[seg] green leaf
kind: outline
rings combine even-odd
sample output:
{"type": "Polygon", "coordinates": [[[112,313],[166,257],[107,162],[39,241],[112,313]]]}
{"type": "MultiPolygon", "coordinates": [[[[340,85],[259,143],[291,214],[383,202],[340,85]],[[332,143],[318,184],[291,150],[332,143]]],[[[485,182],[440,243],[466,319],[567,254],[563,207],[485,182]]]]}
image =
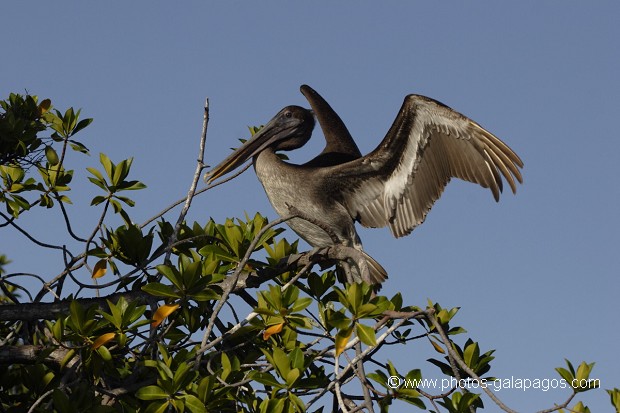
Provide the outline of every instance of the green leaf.
{"type": "Polygon", "coordinates": [[[294,384],[296,383],[300,376],[300,370],[296,368],[292,368],[287,374],[285,379],[288,388],[293,388],[294,384]]]}
{"type": "Polygon", "coordinates": [[[173,286],[163,284],[158,282],[152,282],[142,286],[142,291],[155,296],[156,297],[177,298],[181,298],[183,294],[180,294],[171,287],[173,286]]]}
{"type": "Polygon", "coordinates": [[[113,170],[113,174],[111,178],[111,183],[115,186],[119,186],[126,177],[129,171],[133,158],[129,158],[129,159],[119,162],[113,170]]]}
{"type": "Polygon", "coordinates": [[[116,195],[115,198],[121,201],[127,205],[131,207],[135,206],[135,201],[134,201],[130,198],[116,195]]]}
{"type": "Polygon", "coordinates": [[[105,181],[101,173],[96,169],[91,167],[86,167],[87,171],[94,175],[97,179],[98,181],[103,182],[105,181]]]}
{"type": "Polygon", "coordinates": [[[54,389],[52,394],[52,398],[55,408],[61,413],[69,413],[73,411],[73,407],[67,395],[58,389],[54,389]]]}
{"type": "MultiPolygon", "coordinates": [[[[305,405],[301,399],[293,393],[289,391],[288,396],[289,400],[293,403],[296,408],[296,409],[292,411],[300,412],[306,412],[307,410],[306,406],[305,405]]],[[[320,413],[318,410],[313,413],[320,413]]],[[[289,408],[289,411],[291,411],[291,408],[289,408]]],[[[321,410],[322,412],[322,407],[321,410]]]]}
{"type": "Polygon", "coordinates": [[[174,268],[164,264],[156,266],[157,271],[173,283],[176,288],[182,291],[184,287],[179,272],[174,268]]]}
{"type": "Polygon", "coordinates": [[[560,375],[569,385],[573,382],[574,378],[573,374],[569,371],[564,368],[560,367],[559,367],[555,369],[560,375]]]}
{"type": "Polygon", "coordinates": [[[53,325],[51,330],[53,336],[56,340],[60,342],[63,341],[63,335],[65,326],[64,319],[65,318],[60,318],[60,319],[56,321],[53,325]]]}
{"type": "Polygon", "coordinates": [[[595,363],[592,363],[588,364],[584,362],[583,362],[578,366],[575,378],[580,381],[587,380],[589,379],[589,376],[591,371],[594,366],[595,363]]]}
{"type": "Polygon", "coordinates": [[[260,408],[260,413],[283,413],[286,402],[285,399],[278,398],[276,399],[266,399],[261,403],[260,408]]]}
{"type": "Polygon", "coordinates": [[[168,394],[160,387],[156,385],[150,385],[145,387],[140,388],[136,393],[136,398],[143,400],[155,400],[164,399],[168,398],[168,394]]]}
{"type": "Polygon", "coordinates": [[[367,373],[367,378],[368,378],[376,382],[381,385],[385,388],[388,388],[387,384],[388,378],[386,374],[382,371],[377,370],[373,373],[367,373]]]}
{"type": "Polygon", "coordinates": [[[304,356],[303,352],[299,347],[295,347],[289,354],[290,365],[294,368],[298,369],[303,370],[304,366],[304,356]]]}
{"type": "Polygon", "coordinates": [[[93,119],[94,118],[87,118],[78,122],[72,132],[72,135],[74,135],[92,123],[93,119]]]}
{"type": "Polygon", "coordinates": [[[277,381],[274,376],[269,373],[265,372],[258,372],[254,374],[253,373],[252,378],[258,382],[265,385],[277,388],[283,388],[282,384],[277,381]]]}
{"type": "Polygon", "coordinates": [[[584,403],[580,401],[574,405],[570,410],[571,413],[590,413],[590,409],[586,406],[583,404],[584,403]]]}
{"type": "Polygon", "coordinates": [[[193,413],[206,413],[207,411],[205,406],[196,396],[189,394],[185,394],[179,396],[185,403],[186,407],[193,413]]]}
{"type": "Polygon", "coordinates": [[[400,293],[398,293],[394,295],[390,301],[393,303],[395,311],[400,311],[402,308],[403,301],[402,294],[400,293]]]}
{"type": "Polygon", "coordinates": [[[90,153],[89,152],[88,148],[86,146],[79,142],[72,141],[70,144],[71,147],[74,151],[86,154],[90,153]]]}
{"type": "Polygon", "coordinates": [[[463,361],[470,367],[475,367],[479,358],[479,348],[478,343],[473,343],[465,347],[463,354],[463,361]]]}
{"type": "Polygon", "coordinates": [[[344,314],[343,310],[339,311],[336,311],[329,309],[326,312],[326,319],[329,327],[334,327],[340,330],[347,328],[351,325],[351,319],[344,314]]]}
{"type": "Polygon", "coordinates": [[[84,317],[85,313],[82,307],[77,300],[73,300],[70,305],[70,315],[72,319],[72,320],[76,325],[80,326],[85,324],[85,319],[84,317]]]}
{"type": "Polygon", "coordinates": [[[356,323],[356,333],[361,342],[369,346],[376,346],[376,339],[375,332],[373,328],[360,323],[356,323]]]}
{"type": "Polygon", "coordinates": [[[186,362],[181,362],[174,372],[173,380],[173,384],[175,389],[181,389],[185,387],[192,380],[193,376],[191,372],[190,368],[186,362]]]}
{"type": "Polygon", "coordinates": [[[154,401],[148,405],[148,406],[144,411],[144,413],[166,413],[170,407],[171,403],[172,405],[172,400],[157,400],[159,401],[154,401]]]}
{"type": "Polygon", "coordinates": [[[103,166],[107,176],[111,179],[111,183],[114,172],[114,168],[113,164],[109,158],[103,153],[100,153],[100,162],[103,166]]]}
{"type": "Polygon", "coordinates": [[[50,146],[46,146],[45,151],[45,155],[47,160],[50,165],[54,166],[58,164],[59,162],[59,158],[57,152],[50,146]]]}
{"type": "Polygon", "coordinates": [[[96,351],[104,361],[109,362],[112,360],[112,356],[109,350],[105,346],[101,346],[96,349],[96,351]]]}
{"type": "Polygon", "coordinates": [[[221,295],[211,289],[205,289],[205,290],[198,292],[189,294],[187,295],[196,301],[201,302],[216,300],[221,299],[221,295]]]}
{"type": "Polygon", "coordinates": [[[363,318],[368,316],[374,314],[377,309],[377,305],[370,303],[366,303],[359,306],[355,315],[358,318],[363,318]]]}
{"type": "Polygon", "coordinates": [[[617,413],[620,413],[620,389],[616,388],[612,389],[614,390],[606,390],[610,397],[610,401],[612,405],[613,406],[614,406],[617,413]]]}
{"type": "Polygon", "coordinates": [[[278,347],[274,347],[272,355],[274,360],[275,366],[279,374],[282,378],[286,379],[287,376],[290,370],[290,362],[285,352],[278,347]]]}
{"type": "Polygon", "coordinates": [[[310,297],[303,297],[296,300],[293,305],[290,309],[290,312],[293,313],[299,312],[303,310],[309,306],[313,301],[314,300],[310,297]]]}
{"type": "Polygon", "coordinates": [[[358,283],[353,283],[355,284],[351,284],[347,290],[347,299],[351,306],[350,309],[353,314],[357,315],[359,307],[361,306],[363,297],[363,292],[362,285],[358,283]]]}

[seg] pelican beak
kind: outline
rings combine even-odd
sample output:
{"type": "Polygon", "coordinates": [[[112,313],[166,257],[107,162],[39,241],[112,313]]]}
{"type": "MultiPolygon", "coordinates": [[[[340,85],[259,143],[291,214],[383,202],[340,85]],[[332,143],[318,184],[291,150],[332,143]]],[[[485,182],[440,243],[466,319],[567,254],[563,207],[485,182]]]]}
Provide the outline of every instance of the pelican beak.
{"type": "Polygon", "coordinates": [[[282,122],[280,116],[276,116],[265,125],[240,147],[210,171],[206,173],[204,179],[209,184],[218,178],[237,168],[283,137],[287,135],[290,130],[290,126],[286,122],[282,122]]]}

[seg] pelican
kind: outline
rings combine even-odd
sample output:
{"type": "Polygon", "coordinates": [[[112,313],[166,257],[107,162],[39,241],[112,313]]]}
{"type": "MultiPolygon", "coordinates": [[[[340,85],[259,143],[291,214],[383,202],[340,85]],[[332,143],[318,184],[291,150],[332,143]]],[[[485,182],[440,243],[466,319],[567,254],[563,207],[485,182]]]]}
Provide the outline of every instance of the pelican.
{"type": "Polygon", "coordinates": [[[410,234],[416,226],[421,224],[451,178],[458,178],[490,189],[495,200],[499,201],[504,179],[516,194],[516,181],[522,184],[522,160],[511,148],[477,123],[434,99],[414,94],[406,96],[398,115],[381,143],[370,154],[362,155],[342,120],[323,98],[309,86],[303,84],[300,89],[313,110],[295,106],[286,106],[250,139],[205,175],[205,180],[209,183],[242,165],[251,158],[258,178],[262,184],[272,206],[281,217],[290,215],[292,209],[298,212],[299,217],[287,220],[288,226],[313,247],[328,247],[337,243],[360,250],[367,263],[343,264],[345,282],[364,280],[378,288],[387,277],[385,269],[364,251],[355,226],[355,221],[366,227],[388,227],[395,238],[410,234]],[[298,149],[308,142],[315,124],[315,114],[326,138],[326,148],[315,158],[301,165],[284,162],[276,152],[298,149]]]}

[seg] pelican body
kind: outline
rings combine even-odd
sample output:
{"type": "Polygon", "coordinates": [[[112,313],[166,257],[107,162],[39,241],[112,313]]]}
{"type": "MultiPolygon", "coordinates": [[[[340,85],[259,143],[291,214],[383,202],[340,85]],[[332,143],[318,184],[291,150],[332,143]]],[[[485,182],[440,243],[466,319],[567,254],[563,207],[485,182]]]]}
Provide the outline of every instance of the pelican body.
{"type": "Polygon", "coordinates": [[[366,259],[368,271],[365,276],[359,263],[343,263],[346,281],[363,280],[378,286],[387,278],[386,270],[364,251],[355,226],[355,221],[366,227],[389,227],[395,238],[406,235],[423,222],[427,214],[451,178],[456,177],[489,188],[497,202],[505,179],[515,193],[517,180],[521,184],[523,162],[507,145],[475,122],[438,101],[419,95],[408,95],[389,131],[378,147],[366,156],[362,155],[342,120],[322,97],[306,84],[300,89],[314,111],[297,106],[286,106],[250,139],[206,175],[208,183],[235,169],[251,158],[257,175],[273,207],[280,216],[290,216],[292,206],[301,216],[286,222],[296,233],[313,247],[326,247],[337,243],[358,249],[366,259]],[[315,123],[315,114],[326,138],[326,148],[316,157],[302,166],[282,161],[276,152],[298,149],[310,139],[315,123]]]}

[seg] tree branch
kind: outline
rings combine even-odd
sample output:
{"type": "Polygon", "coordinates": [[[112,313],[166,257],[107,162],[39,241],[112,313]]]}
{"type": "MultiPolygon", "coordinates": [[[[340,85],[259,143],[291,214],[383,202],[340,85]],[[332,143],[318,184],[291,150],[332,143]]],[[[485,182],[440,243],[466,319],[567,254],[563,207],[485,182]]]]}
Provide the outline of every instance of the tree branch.
{"type": "MultiPolygon", "coordinates": [[[[70,351],[63,348],[59,348],[49,351],[49,347],[36,345],[20,345],[18,346],[0,346],[0,365],[25,364],[31,365],[43,363],[57,370],[61,368],[64,359],[70,351]]],[[[66,366],[70,367],[76,361],[70,360],[66,366]]]]}
{"type": "Polygon", "coordinates": [[[173,232],[168,242],[168,246],[164,262],[168,264],[172,251],[171,245],[176,242],[182,224],[188,212],[196,192],[197,185],[200,178],[201,173],[204,168],[204,162],[203,164],[209,117],[209,101],[206,97],[204,108],[203,124],[199,147],[199,154],[195,171],[190,188],[186,197],[184,206],[179,215],[173,232]]]}
{"type": "MultiPolygon", "coordinates": [[[[224,290],[236,295],[249,288],[255,288],[285,272],[300,268],[302,275],[312,264],[332,265],[336,260],[353,257],[355,259],[361,254],[358,250],[340,245],[327,247],[289,256],[281,261],[274,269],[261,270],[257,273],[240,270],[245,266],[238,266],[237,273],[216,284],[224,290]]],[[[17,321],[54,320],[60,315],[68,314],[71,301],[77,301],[84,307],[96,306],[101,309],[108,309],[107,300],[116,303],[120,297],[124,297],[128,302],[137,301],[141,304],[145,304],[151,300],[159,299],[142,291],[131,291],[129,292],[119,292],[100,297],[88,298],[79,298],[71,300],[64,300],[52,303],[25,303],[5,305],[0,305],[0,321],[17,321]]],[[[409,317],[411,313],[399,313],[391,312],[392,318],[409,317]]],[[[271,222],[266,228],[270,228],[283,222],[288,218],[283,218],[271,222]]],[[[248,255],[256,246],[255,242],[248,250],[248,255]]],[[[260,239],[262,232],[255,239],[260,239]]]]}
{"type": "MultiPolygon", "coordinates": [[[[458,365],[462,369],[471,377],[481,383],[482,379],[467,365],[457,353],[452,346],[451,341],[434,315],[429,313],[427,317],[435,327],[439,333],[445,345],[449,355],[458,365]]],[[[489,390],[487,386],[482,386],[483,391],[487,394],[496,405],[507,413],[517,413],[517,412],[505,405],[494,393],[489,390]]]]}
{"type": "Polygon", "coordinates": [[[63,315],[68,314],[71,302],[77,301],[84,307],[96,306],[101,309],[108,309],[107,300],[116,303],[119,298],[123,297],[129,302],[137,301],[139,303],[145,303],[151,299],[156,300],[156,298],[142,291],[134,291],[130,292],[118,292],[102,297],[73,299],[69,300],[64,300],[52,303],[24,303],[12,305],[0,305],[0,321],[21,321],[54,320],[63,315]]]}

